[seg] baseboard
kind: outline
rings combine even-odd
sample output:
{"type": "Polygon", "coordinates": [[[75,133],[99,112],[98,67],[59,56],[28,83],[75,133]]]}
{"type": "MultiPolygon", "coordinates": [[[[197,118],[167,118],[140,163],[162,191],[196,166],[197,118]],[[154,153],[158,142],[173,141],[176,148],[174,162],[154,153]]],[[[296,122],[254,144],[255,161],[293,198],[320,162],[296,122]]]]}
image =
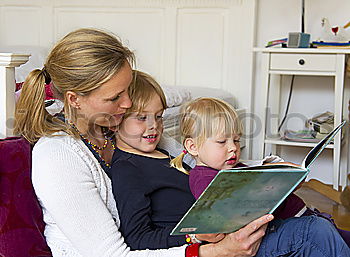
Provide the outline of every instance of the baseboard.
{"type": "Polygon", "coordinates": [[[316,191],[334,201],[340,204],[341,204],[340,198],[341,192],[334,189],[333,189],[332,185],[325,184],[317,180],[313,179],[312,179],[307,182],[306,182],[302,185],[310,188],[316,191]]]}

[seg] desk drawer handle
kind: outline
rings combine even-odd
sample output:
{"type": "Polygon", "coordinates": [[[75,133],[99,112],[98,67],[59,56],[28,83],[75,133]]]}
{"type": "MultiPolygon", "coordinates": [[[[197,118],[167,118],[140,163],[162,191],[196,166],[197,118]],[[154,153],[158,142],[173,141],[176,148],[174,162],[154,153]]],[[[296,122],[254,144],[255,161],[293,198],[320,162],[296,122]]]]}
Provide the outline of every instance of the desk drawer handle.
{"type": "Polygon", "coordinates": [[[300,65],[304,65],[305,64],[305,60],[303,59],[299,59],[299,63],[300,65]]]}

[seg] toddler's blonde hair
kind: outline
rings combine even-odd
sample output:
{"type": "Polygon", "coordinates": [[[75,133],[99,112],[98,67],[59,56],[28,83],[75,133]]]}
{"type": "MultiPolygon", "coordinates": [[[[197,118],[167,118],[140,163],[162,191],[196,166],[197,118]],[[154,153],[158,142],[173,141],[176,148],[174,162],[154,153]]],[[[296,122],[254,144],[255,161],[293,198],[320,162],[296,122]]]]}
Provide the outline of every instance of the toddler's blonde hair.
{"type": "MultiPolygon", "coordinates": [[[[194,139],[198,147],[202,146],[206,139],[218,135],[242,135],[242,125],[234,108],[227,103],[219,99],[213,98],[198,98],[184,105],[182,108],[180,116],[180,133],[183,146],[185,147],[185,141],[188,137],[194,139]]],[[[175,167],[183,172],[187,172],[182,165],[185,154],[183,151],[181,154],[171,161],[171,166],[175,167]]]]}

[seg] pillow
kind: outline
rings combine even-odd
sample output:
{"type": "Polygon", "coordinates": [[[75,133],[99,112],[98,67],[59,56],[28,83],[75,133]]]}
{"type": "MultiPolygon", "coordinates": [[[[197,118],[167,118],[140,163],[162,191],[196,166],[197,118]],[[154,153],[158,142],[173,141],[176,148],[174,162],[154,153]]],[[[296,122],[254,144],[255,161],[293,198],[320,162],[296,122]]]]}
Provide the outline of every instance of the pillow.
{"type": "Polygon", "coordinates": [[[45,225],[41,209],[35,194],[31,181],[31,145],[23,138],[14,137],[0,140],[0,256],[7,257],[52,256],[43,234],[45,225]]]}
{"type": "MultiPolygon", "coordinates": [[[[181,143],[176,140],[173,135],[170,135],[165,131],[162,136],[160,141],[158,145],[158,147],[167,151],[171,156],[176,157],[181,153],[184,149],[181,143]]],[[[185,163],[193,169],[196,163],[195,160],[190,154],[186,154],[184,157],[183,162],[185,163]]]]}
{"type": "Polygon", "coordinates": [[[192,99],[190,91],[183,87],[171,86],[162,86],[166,99],[167,103],[167,107],[170,107],[179,106],[184,103],[192,99]]]}

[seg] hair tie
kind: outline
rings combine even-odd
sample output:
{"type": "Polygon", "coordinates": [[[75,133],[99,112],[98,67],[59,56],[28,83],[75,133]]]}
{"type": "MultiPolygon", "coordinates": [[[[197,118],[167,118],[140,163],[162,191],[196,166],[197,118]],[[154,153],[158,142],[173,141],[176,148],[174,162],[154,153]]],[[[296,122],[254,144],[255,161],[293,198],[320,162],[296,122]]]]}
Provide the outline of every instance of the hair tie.
{"type": "Polygon", "coordinates": [[[45,78],[45,84],[50,84],[51,80],[51,78],[45,67],[41,70],[41,71],[45,78]]]}
{"type": "Polygon", "coordinates": [[[188,152],[185,150],[181,151],[186,155],[188,152]]]}

